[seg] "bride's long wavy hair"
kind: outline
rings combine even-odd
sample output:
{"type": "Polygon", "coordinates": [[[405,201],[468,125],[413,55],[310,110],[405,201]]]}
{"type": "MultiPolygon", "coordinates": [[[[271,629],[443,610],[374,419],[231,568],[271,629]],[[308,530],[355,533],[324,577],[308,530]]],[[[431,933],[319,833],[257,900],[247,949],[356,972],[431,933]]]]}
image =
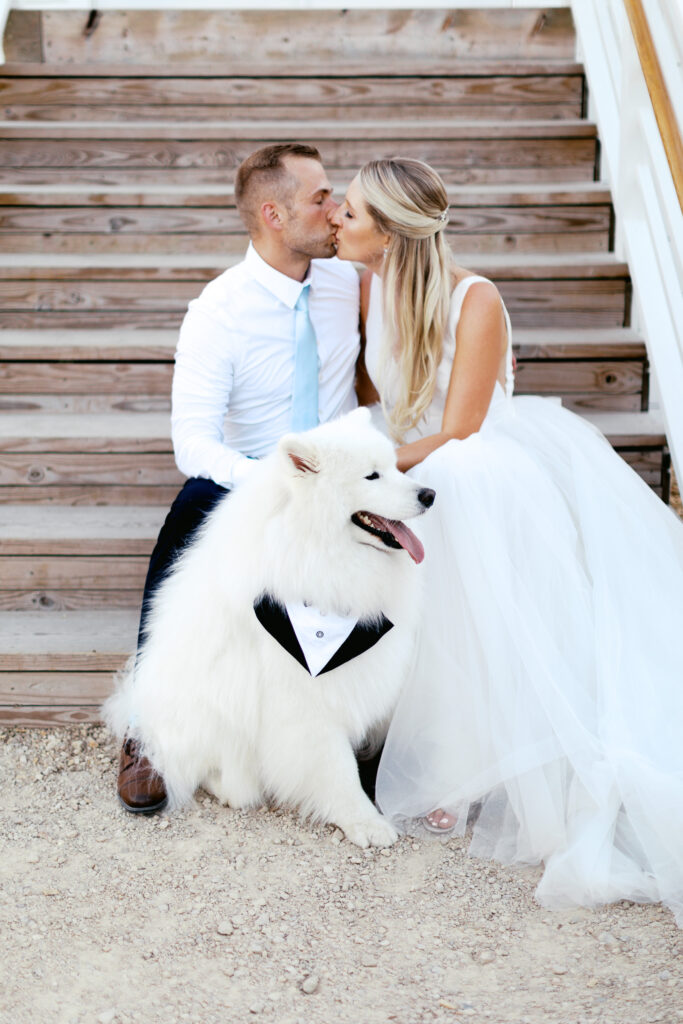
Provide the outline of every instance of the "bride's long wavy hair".
{"type": "Polygon", "coordinates": [[[368,210],[380,231],[391,236],[383,262],[383,367],[385,374],[392,359],[397,361],[399,369],[399,388],[393,408],[384,412],[396,440],[400,442],[406,432],[420,421],[432,400],[448,317],[453,278],[453,257],[442,233],[447,223],[448,198],[443,181],[430,166],[416,159],[393,158],[368,162],[359,172],[360,189],[368,210]]]}

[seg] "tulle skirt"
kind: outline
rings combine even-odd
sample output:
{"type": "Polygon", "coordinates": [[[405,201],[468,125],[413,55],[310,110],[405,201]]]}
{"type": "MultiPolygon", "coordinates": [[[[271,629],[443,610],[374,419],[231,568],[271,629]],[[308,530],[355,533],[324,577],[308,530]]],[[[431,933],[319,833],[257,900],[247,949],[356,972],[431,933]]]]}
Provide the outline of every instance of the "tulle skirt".
{"type": "Polygon", "coordinates": [[[546,399],[499,397],[476,436],[443,445],[410,473],[437,493],[435,505],[421,522],[426,553],[423,631],[411,676],[393,720],[380,766],[377,795],[380,808],[405,830],[419,817],[439,806],[456,815],[460,834],[476,814],[470,853],[508,863],[543,863],[544,871],[536,896],[546,906],[594,905],[621,899],[665,902],[683,924],[683,525],[587,422],[546,399]]]}

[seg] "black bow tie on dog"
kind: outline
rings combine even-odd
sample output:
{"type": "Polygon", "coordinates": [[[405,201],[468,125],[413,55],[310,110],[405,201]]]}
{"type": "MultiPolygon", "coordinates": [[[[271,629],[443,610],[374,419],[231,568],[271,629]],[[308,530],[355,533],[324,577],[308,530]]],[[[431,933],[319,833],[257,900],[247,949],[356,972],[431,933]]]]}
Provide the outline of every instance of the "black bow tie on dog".
{"type": "MultiPolygon", "coordinates": [[[[254,609],[257,619],[271,636],[310,673],[309,667],[286,608],[276,598],[265,594],[254,603],[254,609]]],[[[320,671],[314,675],[319,676],[342,665],[372,648],[395,625],[383,614],[378,623],[357,623],[349,635],[320,671]]]]}

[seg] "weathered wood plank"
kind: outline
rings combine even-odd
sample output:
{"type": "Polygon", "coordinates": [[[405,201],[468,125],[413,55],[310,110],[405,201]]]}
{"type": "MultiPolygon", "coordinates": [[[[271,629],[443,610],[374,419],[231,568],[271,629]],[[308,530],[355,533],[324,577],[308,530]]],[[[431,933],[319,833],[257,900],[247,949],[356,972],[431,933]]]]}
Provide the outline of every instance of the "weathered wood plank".
{"type": "Polygon", "coordinates": [[[32,62],[41,62],[43,57],[41,34],[41,13],[37,11],[23,11],[9,10],[7,20],[4,31],[3,46],[7,60],[18,62],[32,62]]]}
{"type": "MultiPolygon", "coordinates": [[[[147,190],[129,191],[125,185],[113,186],[109,189],[85,190],[79,185],[61,183],[51,188],[47,186],[22,184],[0,192],[0,206],[111,207],[168,207],[191,208],[198,207],[235,208],[234,187],[229,181],[217,186],[197,185],[180,186],[154,184],[147,190]]],[[[453,187],[446,184],[451,208],[464,208],[509,206],[519,207],[592,206],[609,206],[611,202],[610,190],[603,183],[590,181],[576,184],[539,182],[532,185],[525,185],[505,183],[486,186],[468,185],[453,187]]],[[[343,194],[349,179],[332,180],[333,191],[343,194]]]]}
{"type": "MultiPolygon", "coordinates": [[[[22,167],[20,171],[13,167],[0,167],[0,186],[3,190],[15,188],[18,177],[24,186],[59,187],[67,177],[69,182],[83,188],[108,190],[120,186],[148,191],[157,186],[187,188],[199,186],[223,187],[237,164],[257,146],[251,145],[233,153],[217,167],[201,163],[188,167],[75,166],[68,168],[68,174],[59,167],[22,167]]],[[[552,165],[544,165],[542,149],[533,154],[529,152],[530,143],[526,143],[526,159],[521,167],[508,152],[509,166],[497,168],[493,154],[486,153],[488,163],[476,165],[465,161],[462,153],[455,154],[456,159],[450,163],[441,160],[437,151],[411,142],[401,143],[400,150],[402,156],[412,156],[432,163],[451,187],[478,185],[507,185],[513,178],[518,185],[536,186],[561,185],[569,179],[587,184],[593,181],[595,170],[594,147],[588,145],[590,140],[584,140],[582,148],[574,147],[574,156],[578,162],[572,164],[560,160],[552,165]]],[[[336,168],[327,154],[323,154],[327,171],[330,175],[347,181],[364,162],[375,157],[395,155],[399,148],[368,149],[363,152],[357,152],[355,158],[336,168]]]]}
{"type": "Polygon", "coordinates": [[[130,394],[141,393],[145,395],[170,395],[173,368],[172,364],[128,362],[105,363],[62,362],[39,363],[8,362],[0,363],[0,394],[19,395],[25,393],[68,394],[130,394]]]}
{"type": "Polygon", "coordinates": [[[65,727],[99,722],[101,718],[99,705],[84,705],[62,706],[53,705],[45,706],[27,706],[23,705],[9,706],[0,706],[0,724],[5,726],[38,728],[65,727]]]}
{"type": "Polygon", "coordinates": [[[0,614],[0,671],[10,672],[35,671],[116,671],[134,649],[139,617],[134,609],[103,612],[5,612],[0,614]]]}
{"type": "Polygon", "coordinates": [[[123,281],[73,282],[68,286],[49,280],[40,283],[15,281],[10,282],[0,280],[0,305],[7,311],[30,309],[43,313],[76,310],[82,312],[106,309],[117,310],[135,310],[139,312],[174,312],[182,316],[186,312],[189,301],[197,295],[198,290],[194,281],[157,281],[150,287],[146,282],[134,281],[123,281]]]}
{"type": "MultiPolygon", "coordinates": [[[[0,207],[0,234],[30,232],[87,234],[92,233],[174,235],[214,234],[223,237],[228,233],[238,235],[240,249],[245,250],[248,240],[241,219],[235,208],[203,207],[198,209],[126,206],[105,208],[85,207],[0,207]]],[[[449,212],[448,233],[456,238],[462,234],[569,233],[588,231],[609,233],[611,205],[556,205],[550,206],[500,206],[478,207],[451,205],[449,212]]]]}
{"type": "Polygon", "coordinates": [[[57,590],[42,589],[38,590],[28,590],[24,588],[17,590],[0,590],[0,611],[35,611],[39,610],[43,612],[140,608],[142,595],[142,586],[132,590],[92,589],[76,590],[72,588],[65,588],[57,590]]]}
{"type": "MultiPolygon", "coordinates": [[[[22,500],[31,500],[28,493],[34,487],[48,485],[58,487],[77,485],[81,487],[116,485],[126,485],[134,487],[173,485],[179,490],[184,478],[176,468],[173,456],[170,452],[166,454],[81,454],[77,453],[24,455],[3,453],[0,457],[0,487],[11,486],[13,490],[13,501],[22,500]],[[28,494],[19,499],[15,489],[22,486],[28,494]]],[[[118,503],[120,499],[117,495],[111,502],[118,503]]],[[[140,503],[143,499],[134,498],[135,503],[140,503]]],[[[161,499],[155,499],[155,504],[161,499]]]]}
{"type": "MultiPolygon", "coordinates": [[[[140,121],[160,122],[216,120],[254,122],[279,116],[292,120],[301,116],[301,106],[288,106],[263,108],[250,106],[211,107],[208,116],[205,108],[188,106],[161,108],[104,105],[96,108],[61,106],[33,106],[17,104],[4,110],[6,119],[27,123],[72,122],[82,124],[92,121],[122,122],[133,116],[140,121]]],[[[501,103],[470,103],[461,106],[426,108],[422,105],[397,102],[394,106],[376,105],[370,109],[363,106],[309,106],[306,111],[312,119],[321,119],[328,116],[357,121],[371,116],[389,121],[433,116],[436,109],[441,117],[447,111],[452,118],[469,120],[473,118],[492,121],[501,116],[501,103]]],[[[570,120],[578,116],[578,108],[573,105],[543,104],[512,104],[503,107],[506,118],[512,121],[525,121],[535,118],[542,120],[570,120]]]]}
{"type": "Polygon", "coordinates": [[[574,29],[569,9],[531,10],[431,10],[416,8],[404,10],[349,10],[321,11],[287,10],[245,11],[241,10],[103,11],[94,32],[83,34],[88,12],[44,11],[41,17],[44,59],[53,62],[144,64],[171,66],[176,62],[222,62],[224,73],[238,73],[238,67],[254,70],[254,55],[267,54],[267,64],[298,69],[307,62],[336,67],[362,64],[380,73],[378,66],[382,57],[398,70],[464,58],[471,62],[478,59],[555,58],[568,61],[574,57],[574,29]]]}
{"type": "MultiPolygon", "coordinates": [[[[148,141],[132,139],[8,139],[3,132],[0,136],[0,180],[7,183],[19,173],[24,181],[47,184],[68,170],[71,181],[107,183],[110,172],[117,171],[112,183],[142,182],[154,172],[156,182],[219,182],[256,148],[273,140],[266,136],[248,141],[161,139],[150,137],[148,141]]],[[[396,152],[428,162],[454,183],[549,180],[592,180],[595,168],[595,139],[582,137],[570,137],[549,139],[512,137],[455,139],[426,138],[340,138],[324,141],[308,135],[301,141],[317,143],[327,170],[355,171],[368,160],[393,156],[396,152]]]]}
{"type": "MultiPolygon", "coordinates": [[[[48,361],[61,359],[65,361],[110,361],[172,362],[178,336],[175,330],[146,331],[124,330],[101,330],[61,331],[51,330],[0,331],[0,361],[48,361]]],[[[519,359],[535,359],[612,358],[643,359],[647,352],[642,337],[633,329],[579,330],[553,330],[543,327],[538,329],[515,330],[513,339],[519,359]]]]}
{"type": "MultiPolygon", "coordinates": [[[[180,247],[186,256],[203,255],[226,259],[234,257],[236,248],[241,255],[244,249],[240,236],[213,234],[158,234],[106,233],[4,233],[0,235],[6,253],[23,254],[40,252],[57,256],[68,254],[172,254],[180,247]]],[[[574,232],[542,233],[480,233],[474,234],[449,232],[451,247],[476,255],[515,253],[523,254],[602,253],[609,251],[610,235],[608,230],[592,231],[583,230],[574,232]]]]}
{"type": "MultiPolygon", "coordinates": [[[[270,79],[278,80],[296,78],[326,80],[368,78],[368,64],[318,62],[310,58],[295,68],[283,66],[272,60],[250,61],[241,67],[233,61],[227,69],[224,61],[205,61],[190,63],[175,61],[171,64],[135,64],[107,61],[95,63],[57,63],[14,60],[9,58],[2,68],[2,76],[51,79],[56,78],[101,79],[134,78],[204,79],[207,90],[211,88],[210,80],[251,79],[257,80],[270,79]]],[[[398,70],[395,64],[378,57],[372,66],[373,77],[456,77],[509,76],[513,78],[524,78],[530,76],[584,76],[583,64],[573,59],[552,58],[478,59],[474,60],[454,58],[434,63],[426,71],[415,61],[410,68],[398,70]]]]}
{"type": "Polygon", "coordinates": [[[162,485],[129,485],[125,484],[91,485],[74,484],[60,485],[34,485],[29,487],[20,485],[0,486],[0,505],[21,503],[27,507],[32,505],[45,508],[60,504],[72,507],[87,506],[118,506],[123,504],[156,506],[165,505],[168,509],[175,498],[183,481],[182,478],[179,483],[162,485]]]}
{"type": "Polygon", "coordinates": [[[200,124],[194,122],[154,123],[131,121],[124,125],[97,121],[83,126],[69,123],[29,124],[0,121],[0,137],[6,142],[41,141],[47,144],[64,141],[87,143],[101,139],[108,143],[127,142],[166,142],[170,140],[236,142],[286,141],[312,135],[319,141],[384,141],[439,140],[443,141],[480,140],[561,140],[594,139],[598,136],[595,124],[581,119],[565,122],[532,120],[512,123],[498,119],[483,124],[477,120],[455,121],[449,118],[421,118],[398,125],[381,119],[365,120],[357,122],[328,118],[320,120],[305,119],[287,120],[282,118],[250,124],[240,121],[235,123],[211,122],[200,124]]]}
{"type": "Polygon", "coordinates": [[[167,512],[166,506],[148,507],[79,508],[57,507],[46,509],[16,505],[0,507],[0,550],[3,555],[118,555],[149,555],[167,512]]]}
{"type": "MultiPolygon", "coordinates": [[[[183,253],[172,256],[107,257],[73,255],[57,259],[37,254],[20,260],[0,253],[0,281],[72,281],[76,278],[81,281],[170,282],[192,281],[198,283],[198,292],[202,285],[222,273],[226,268],[226,264],[201,258],[187,259],[183,253]]],[[[521,257],[492,256],[475,258],[468,265],[473,271],[498,280],[570,279],[574,280],[628,278],[628,265],[611,254],[596,254],[590,260],[581,255],[568,254],[540,260],[532,255],[521,257]]]]}
{"type": "Polygon", "coordinates": [[[107,672],[45,672],[41,673],[29,672],[0,672],[0,705],[30,705],[34,706],[96,704],[104,700],[112,690],[112,675],[107,672]]]}
{"type": "Polygon", "coordinates": [[[25,393],[16,395],[0,395],[0,412],[9,413],[43,413],[48,415],[65,414],[105,415],[127,413],[140,414],[165,412],[170,414],[171,408],[170,391],[166,394],[148,395],[140,393],[128,395],[124,394],[45,394],[25,393]]]}
{"type": "MultiPolygon", "coordinates": [[[[170,395],[173,368],[171,363],[93,363],[65,362],[31,363],[7,362],[0,365],[0,394],[20,395],[27,392],[51,394],[119,394],[140,392],[145,395],[170,395]]],[[[615,394],[634,393],[642,388],[643,363],[594,361],[584,362],[553,360],[549,366],[546,360],[518,360],[517,387],[531,394],[541,388],[549,393],[604,391],[615,394]]]]}
{"type": "Polygon", "coordinates": [[[146,362],[172,360],[178,337],[176,331],[94,331],[86,330],[77,333],[72,331],[44,331],[0,331],[0,360],[42,361],[47,360],[91,360],[113,361],[126,360],[146,362]]]}
{"type": "Polygon", "coordinates": [[[0,556],[0,591],[37,588],[54,589],[66,588],[108,590],[142,590],[148,566],[148,556],[71,556],[65,554],[49,556],[0,556]]]}
{"type": "Polygon", "coordinates": [[[643,362],[597,360],[584,362],[559,360],[529,361],[518,359],[515,377],[515,392],[525,394],[550,394],[569,395],[595,392],[613,395],[640,395],[642,391],[644,367],[643,362]]]}
{"type": "Polygon", "coordinates": [[[75,452],[110,452],[143,453],[166,452],[171,450],[169,416],[153,414],[142,414],[135,416],[104,415],[82,416],[77,415],[53,416],[18,414],[0,420],[0,451],[25,453],[70,451],[75,452]]]}
{"type": "Polygon", "coordinates": [[[506,117],[580,118],[584,76],[580,74],[472,75],[456,76],[416,76],[316,78],[232,77],[194,78],[160,75],[154,78],[56,77],[50,81],[35,77],[0,77],[0,98],[5,119],[97,120],[146,119],[204,120],[261,119],[278,116],[296,119],[305,111],[307,117],[324,117],[326,112],[347,118],[412,116],[413,110],[421,116],[444,107],[449,116],[480,116],[488,110],[493,121],[505,111],[506,117]]]}

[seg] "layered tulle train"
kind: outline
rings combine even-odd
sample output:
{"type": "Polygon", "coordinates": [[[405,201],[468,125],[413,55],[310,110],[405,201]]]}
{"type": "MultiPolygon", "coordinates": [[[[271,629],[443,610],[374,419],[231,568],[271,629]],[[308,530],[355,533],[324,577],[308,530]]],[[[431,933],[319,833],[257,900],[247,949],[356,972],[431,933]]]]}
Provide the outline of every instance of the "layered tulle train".
{"type": "Polygon", "coordinates": [[[402,827],[438,806],[457,814],[460,833],[476,811],[471,853],[508,862],[542,863],[545,869],[536,895],[545,906],[592,905],[619,899],[665,901],[683,923],[683,526],[589,424],[552,402],[536,398],[506,398],[498,391],[481,431],[463,441],[449,441],[410,473],[438,493],[435,506],[423,522],[426,586],[423,630],[414,670],[390,729],[378,779],[378,803],[402,827]]]}

